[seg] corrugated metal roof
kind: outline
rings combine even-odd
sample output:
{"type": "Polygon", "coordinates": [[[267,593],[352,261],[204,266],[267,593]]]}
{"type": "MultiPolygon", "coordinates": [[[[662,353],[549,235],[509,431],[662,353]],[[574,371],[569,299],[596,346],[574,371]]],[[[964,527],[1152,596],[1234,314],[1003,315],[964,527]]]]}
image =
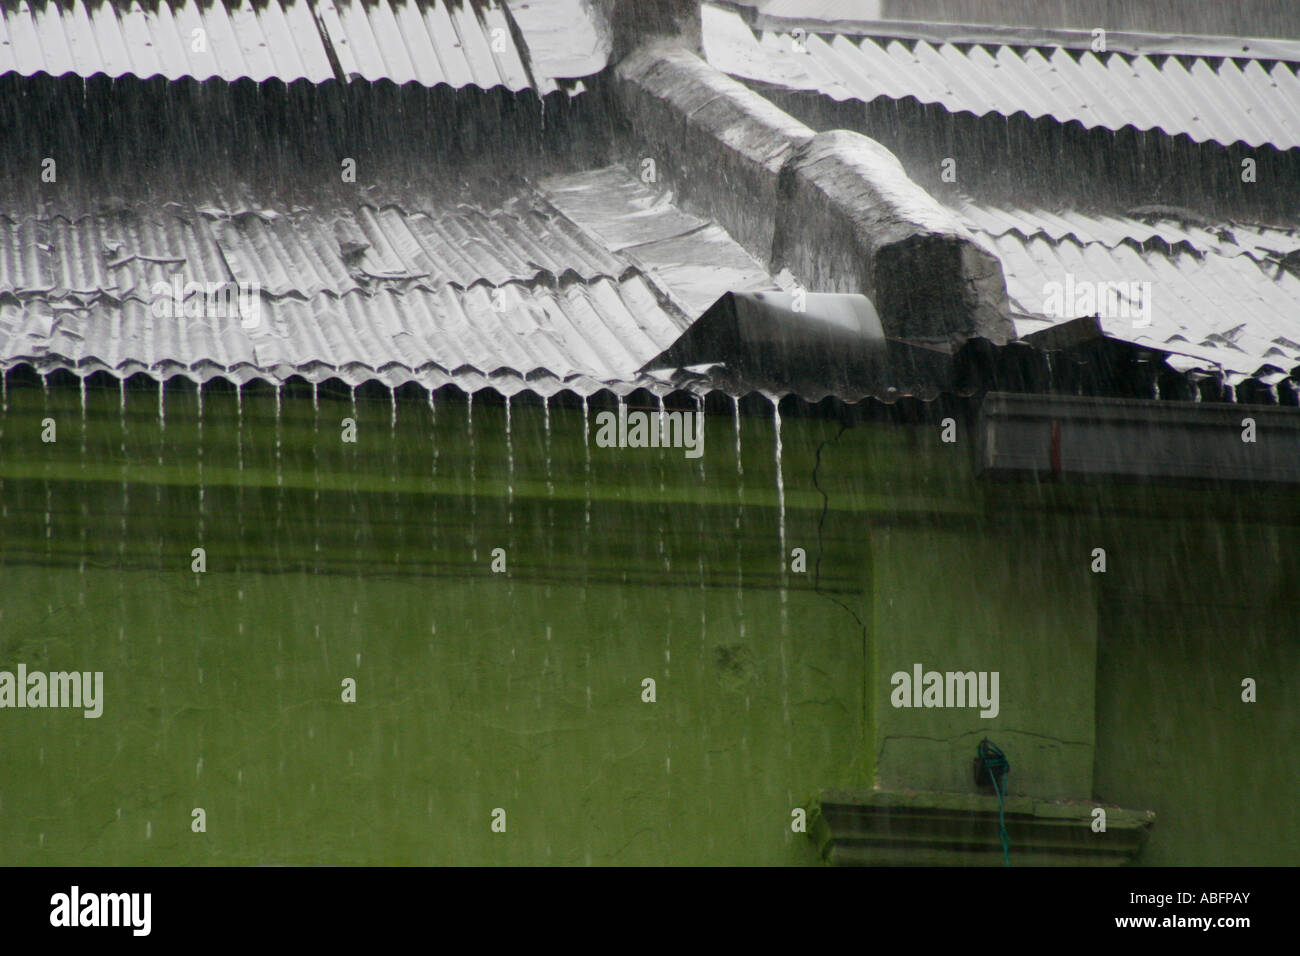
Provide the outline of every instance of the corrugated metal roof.
{"type": "Polygon", "coordinates": [[[162,379],[181,374],[201,381],[220,375],[239,381],[257,378],[280,382],[296,374],[315,380],[337,377],[354,385],[375,378],[393,385],[414,381],[435,388],[451,382],[473,390],[489,383],[506,392],[527,388],[554,392],[565,386],[589,393],[606,384],[633,383],[638,368],[677,338],[684,323],[663,309],[645,277],[631,276],[621,282],[605,278],[550,287],[513,284],[504,289],[504,306],[498,311],[490,288],[362,292],[308,299],[263,299],[259,327],[243,330],[237,317],[158,319],[149,304],[133,299],[118,303],[104,298],[79,310],[47,300],[0,303],[0,350],[6,367],[27,362],[44,371],[65,367],[83,374],[104,370],[123,377],[141,371],[162,379]]]}
{"type": "MultiPolygon", "coordinates": [[[[408,3],[367,0],[316,0],[315,7],[324,35],[345,77],[371,80],[388,79],[399,84],[414,81],[430,87],[445,83],[457,88],[473,85],[486,89],[502,85],[516,92],[532,86],[500,5],[496,0],[416,0],[408,3]]],[[[543,95],[558,88],[551,77],[537,78],[537,91],[543,95]]]]}
{"type": "Polygon", "coordinates": [[[209,207],[207,212],[157,214],[151,210],[90,215],[75,219],[7,219],[0,210],[0,294],[128,298],[149,302],[153,284],[182,269],[188,282],[250,282],[271,296],[336,294],[387,285],[435,289],[449,283],[464,289],[475,283],[500,285],[513,281],[556,280],[571,272],[583,280],[603,276],[617,279],[633,268],[628,260],[616,257],[566,219],[518,204],[489,213],[464,205],[444,211],[407,212],[400,208],[367,206],[326,216],[305,209],[282,213],[269,209],[230,216],[209,207]]]}
{"type": "MultiPolygon", "coordinates": [[[[980,207],[981,216],[967,219],[978,240],[1001,258],[1012,306],[1022,314],[1015,317],[1017,333],[1023,336],[1094,311],[1074,309],[1079,298],[1065,294],[1065,282],[1081,291],[1087,282],[1096,293],[1103,283],[1150,283],[1150,318],[1101,314],[1101,326],[1109,336],[1185,355],[1182,366],[1224,370],[1230,385],[1254,375],[1276,376],[1300,365],[1300,274],[1275,262],[1260,261],[1250,255],[1171,248],[1147,248],[1124,242],[1111,244],[1112,235],[1103,238],[1084,229],[1082,218],[1069,214],[1038,219],[1023,210],[1007,211],[980,207]],[[1045,315],[1049,283],[1060,283],[1065,315],[1045,315]],[[981,228],[991,220],[1010,220],[1024,227],[1007,228],[1004,221],[991,230],[981,228]],[[1067,216],[1071,229],[1062,232],[1058,222],[1067,216]]],[[[1123,228],[1139,235],[1149,227],[1140,222],[1111,218],[1123,228]]]]}
{"type": "Polygon", "coordinates": [[[336,376],[354,384],[369,379],[513,391],[670,389],[637,370],[672,343],[695,316],[732,287],[775,288],[774,280],[716,224],[685,214],[618,166],[548,178],[488,211],[461,203],[442,210],[430,203],[412,212],[397,205],[287,209],[252,200],[224,208],[212,198],[230,190],[213,182],[210,196],[192,196],[185,202],[38,218],[25,213],[7,217],[0,199],[0,367],[29,362],[39,368],[209,378],[285,380],[296,373],[317,380],[336,376]],[[237,315],[155,316],[154,308],[175,283],[247,284],[260,291],[260,324],[245,330],[237,315]]]}
{"type": "Polygon", "coordinates": [[[239,79],[323,82],[333,78],[414,82],[427,86],[533,88],[543,95],[558,89],[553,77],[530,75],[499,0],[293,0],[159,0],[145,5],[133,0],[0,0],[0,73],[96,76],[94,75],[235,80],[239,79]]]}
{"type": "Polygon", "coordinates": [[[289,82],[302,78],[318,84],[334,76],[307,0],[239,0],[231,5],[183,0],[162,0],[149,5],[118,0],[5,0],[0,5],[0,73],[123,76],[236,80],[247,77],[259,82],[274,77],[289,82]],[[203,31],[200,45],[194,31],[203,31]]]}
{"type": "Polygon", "coordinates": [[[794,89],[816,91],[837,100],[913,99],[978,116],[1023,114],[1115,130],[1128,127],[1186,135],[1196,142],[1267,144],[1283,149],[1300,147],[1300,81],[1294,64],[1266,60],[1121,54],[989,43],[972,45],[810,33],[797,39],[789,33],[764,31],[756,35],[736,11],[706,5],[703,12],[705,56],[713,66],[735,76],[794,89]]]}
{"type": "Polygon", "coordinates": [[[1232,222],[1219,224],[1167,218],[1174,211],[1151,207],[1154,214],[1144,219],[1098,213],[1086,214],[1072,210],[1049,211],[1041,209],[1002,208],[966,200],[957,208],[975,228],[993,237],[1014,233],[1026,239],[1041,235],[1055,241],[1071,238],[1081,244],[1100,243],[1111,249],[1124,244],[1140,246],[1156,243],[1202,253],[1212,252],[1224,256],[1245,255],[1259,262],[1274,262],[1300,250],[1300,229],[1286,230],[1232,222]]]}

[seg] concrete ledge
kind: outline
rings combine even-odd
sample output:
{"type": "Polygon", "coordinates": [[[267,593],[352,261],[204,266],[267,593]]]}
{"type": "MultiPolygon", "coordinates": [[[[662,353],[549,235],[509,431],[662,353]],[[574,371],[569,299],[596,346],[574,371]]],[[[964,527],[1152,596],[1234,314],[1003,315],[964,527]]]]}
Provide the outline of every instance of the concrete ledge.
{"type": "Polygon", "coordinates": [[[642,48],[617,65],[615,93],[642,146],[684,202],[721,223],[742,244],[764,263],[769,259],[772,245],[779,173],[794,147],[813,138],[813,131],[740,83],[716,70],[688,51],[665,46],[642,48]]]}
{"type": "Polygon", "coordinates": [[[642,147],[685,206],[713,218],[775,273],[787,267],[810,292],[864,293],[875,302],[888,336],[946,346],[978,335],[1000,344],[1014,338],[1001,262],[977,245],[958,220],[908,177],[892,152],[863,135],[840,129],[818,134],[759,95],[683,49],[662,44],[641,47],[616,67],[615,94],[642,147]]]}
{"type": "Polygon", "coordinates": [[[1015,336],[1008,314],[1005,281],[999,260],[979,247],[958,220],[912,180],[892,152],[874,141],[853,131],[837,130],[820,133],[794,150],[782,171],[773,265],[785,265],[817,291],[861,291],[871,297],[885,320],[889,336],[930,341],[960,341],[977,334],[1001,345],[1015,336]]]}
{"type": "MultiPolygon", "coordinates": [[[[824,790],[810,810],[809,836],[818,844],[824,861],[838,865],[1004,865],[999,835],[997,797],[975,794],[857,790],[824,790]]],[[[1153,811],[1106,807],[1106,832],[1092,831],[1094,803],[1053,803],[1026,797],[1008,797],[1005,803],[1005,820],[1010,840],[1011,865],[1113,866],[1132,862],[1139,854],[1156,819],[1153,811]]]]}

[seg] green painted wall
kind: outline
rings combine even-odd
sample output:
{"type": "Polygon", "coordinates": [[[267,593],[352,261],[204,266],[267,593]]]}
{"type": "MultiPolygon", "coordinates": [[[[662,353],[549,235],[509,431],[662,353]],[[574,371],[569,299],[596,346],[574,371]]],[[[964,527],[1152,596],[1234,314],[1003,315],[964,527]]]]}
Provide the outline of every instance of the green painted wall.
{"type": "Polygon", "coordinates": [[[1012,791],[1155,808],[1160,816],[1144,863],[1283,862],[1300,844],[1289,813],[1296,801],[1294,644],[1297,502],[1284,492],[1234,497],[1198,489],[986,483],[971,475],[968,443],[940,444],[936,426],[855,425],[786,417],[777,490],[773,420],[759,408],[742,417],[739,461],[731,414],[711,415],[701,460],[674,450],[600,449],[583,442],[580,409],[514,405],[508,439],[504,409],[475,403],[472,436],[464,403],[390,402],[285,393],[278,419],[272,392],[204,393],[201,430],[196,393],[168,390],[162,428],[156,391],[108,391],[45,390],[9,383],[0,417],[0,668],[104,670],[105,716],[90,721],[71,711],[0,711],[0,863],[815,863],[812,842],[790,831],[790,812],[824,787],[971,788],[969,759],[984,728],[1013,760],[1012,791]],[[889,674],[917,660],[937,669],[1002,670],[999,718],[889,707],[889,674]],[[1240,676],[1260,675],[1259,704],[1239,703],[1240,676]],[[1088,570],[1092,546],[1108,548],[1108,574],[1088,570]],[[358,419],[358,444],[340,442],[341,418],[358,419]],[[206,548],[208,573],[191,573],[191,548],[206,548]],[[358,680],[358,703],[340,701],[342,678],[358,680]],[[190,810],[206,809],[208,833],[190,832],[190,810]],[[790,549],[806,549],[808,573],[790,571],[790,549]],[[507,810],[507,833],[491,833],[490,812],[507,810]],[[58,442],[40,442],[45,417],[56,419],[58,442]],[[640,701],[644,677],[657,680],[657,702],[640,701]],[[507,574],[489,568],[496,547],[506,549],[507,574]]]}

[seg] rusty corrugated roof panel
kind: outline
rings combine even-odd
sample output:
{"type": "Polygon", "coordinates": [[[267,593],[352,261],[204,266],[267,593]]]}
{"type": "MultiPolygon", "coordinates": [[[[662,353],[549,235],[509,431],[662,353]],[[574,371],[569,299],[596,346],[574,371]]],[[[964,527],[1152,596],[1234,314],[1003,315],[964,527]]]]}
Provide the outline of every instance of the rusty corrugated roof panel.
{"type": "Polygon", "coordinates": [[[704,49],[709,62],[723,71],[749,80],[821,93],[837,100],[912,97],[923,103],[935,103],[954,113],[1043,116],[1092,128],[1158,130],[1202,142],[1300,148],[1300,77],[1295,63],[1245,58],[1149,55],[992,43],[962,44],[811,33],[799,37],[787,32],[753,32],[735,10],[704,6],[704,49]]]}
{"type": "Polygon", "coordinates": [[[160,0],[145,4],[128,0],[0,0],[0,73],[154,78],[237,79],[324,82],[334,78],[483,88],[534,89],[542,96],[559,88],[552,77],[530,73],[500,0],[281,0],[160,0]]]}

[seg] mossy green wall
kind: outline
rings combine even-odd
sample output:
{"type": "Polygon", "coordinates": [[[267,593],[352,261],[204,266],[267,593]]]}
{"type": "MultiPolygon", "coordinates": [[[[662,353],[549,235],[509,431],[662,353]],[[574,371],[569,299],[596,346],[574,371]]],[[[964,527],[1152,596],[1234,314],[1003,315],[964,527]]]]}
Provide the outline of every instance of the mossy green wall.
{"type": "Polygon", "coordinates": [[[1295,639],[1300,603],[1297,531],[1294,525],[1198,523],[1190,520],[1174,527],[1147,523],[1124,546],[1121,564],[1102,588],[1098,657],[1096,793],[1105,802],[1155,809],[1158,820],[1141,860],[1148,865],[1295,865],[1300,858],[1300,746],[1300,643],[1295,639]],[[1243,702],[1243,679],[1256,681],[1256,703],[1243,702]]]}
{"type": "MultiPolygon", "coordinates": [[[[358,446],[342,444],[337,420],[354,415],[350,402],[287,402],[277,429],[271,396],[244,397],[242,438],[232,400],[204,396],[202,501],[198,492],[199,433],[181,395],[159,427],[155,394],[128,392],[125,431],[116,393],[90,395],[84,431],[77,393],[10,392],[1,456],[0,668],[103,670],[105,715],[92,720],[70,711],[5,710],[0,757],[0,863],[811,863],[817,858],[810,840],[791,831],[791,812],[829,782],[860,787],[872,779],[862,705],[861,630],[842,606],[783,567],[771,419],[745,419],[739,468],[731,419],[711,423],[706,457],[583,446],[580,409],[550,409],[550,444],[541,408],[514,408],[508,445],[502,407],[475,406],[472,471],[465,405],[403,405],[394,429],[388,403],[358,402],[358,446]],[[58,421],[57,443],[40,443],[40,420],[58,421]],[[206,548],[207,573],[191,573],[191,548],[206,548]],[[190,832],[192,808],[207,811],[207,833],[190,832]],[[357,679],[357,703],[341,701],[343,678],[357,679]],[[506,574],[491,572],[492,548],[505,548],[506,574]],[[506,809],[507,833],[491,832],[491,812],[506,809]],[[656,702],[642,702],[644,677],[656,680],[656,702]]],[[[787,543],[814,551],[821,498],[810,485],[814,430],[802,429],[784,448],[787,543]]],[[[826,592],[854,601],[861,581],[826,567],[826,592]]],[[[829,555],[850,547],[830,529],[823,536],[829,555]]]]}
{"type": "Polygon", "coordinates": [[[69,711],[0,710],[0,862],[45,864],[215,862],[814,863],[812,842],[790,831],[790,812],[825,787],[971,788],[970,757],[986,722],[1013,762],[1012,790],[1158,810],[1146,863],[1284,862],[1296,850],[1295,679],[1296,496],[1158,487],[989,483],[972,475],[969,443],[941,444],[937,426],[840,425],[786,416],[778,486],[773,418],[760,407],[742,416],[739,460],[731,414],[710,415],[704,457],[584,444],[580,409],[514,405],[508,439],[503,407],[474,404],[472,439],[465,404],[401,400],[394,426],[390,402],[284,394],[278,419],[271,392],[204,393],[201,431],[194,391],[168,390],[161,428],[156,391],[90,391],[84,414],[77,391],[9,386],[0,427],[0,666],[105,671],[105,716],[93,721],[69,711]],[[999,718],[889,707],[889,674],[917,660],[934,669],[1003,670],[999,718]],[[1259,704],[1239,703],[1241,676],[1260,678],[1259,704]],[[357,417],[358,444],[340,442],[340,419],[357,417]],[[1094,546],[1108,548],[1107,574],[1088,570],[1094,546]],[[190,810],[206,809],[208,833],[190,833],[190,810]],[[340,701],[342,678],[357,678],[358,703],[340,701]],[[191,573],[191,548],[207,549],[207,573],[191,573]],[[39,441],[44,417],[58,422],[58,442],[39,441]],[[493,808],[507,810],[507,833],[490,832],[493,808]],[[790,570],[791,549],[807,551],[807,573],[790,570]],[[657,703],[641,702],[643,678],[657,680],[657,703]],[[496,547],[506,549],[507,573],[490,570],[496,547]]]}
{"type": "Polygon", "coordinates": [[[978,536],[956,530],[883,528],[873,534],[875,667],[877,774],[884,789],[973,792],[973,760],[978,744],[986,735],[1013,758],[1007,792],[1051,799],[1087,799],[1092,793],[1094,726],[1093,674],[1096,656],[1096,596],[1086,554],[1062,554],[1048,536],[1023,533],[1008,541],[993,528],[978,536]],[[950,708],[893,707],[891,676],[901,671],[911,677],[915,663],[935,672],[996,672],[999,676],[996,714],[985,718],[978,707],[950,708]]]}
{"type": "Polygon", "coordinates": [[[816,857],[810,842],[790,831],[790,810],[828,780],[851,784],[861,742],[855,671],[838,666],[856,639],[824,600],[792,594],[788,610],[800,633],[783,635],[778,594],[603,584],[588,586],[411,578],[169,572],[6,568],[4,661],[23,660],[30,669],[86,668],[105,671],[105,715],[92,720],[70,711],[8,711],[0,761],[0,862],[7,864],[291,863],[806,863],[816,857]],[[189,831],[194,806],[207,811],[207,834],[189,831]],[[342,678],[357,679],[357,703],[341,702],[342,678]],[[507,833],[490,833],[490,813],[506,809],[507,833]],[[641,702],[644,677],[657,681],[657,703],[641,702]]]}

